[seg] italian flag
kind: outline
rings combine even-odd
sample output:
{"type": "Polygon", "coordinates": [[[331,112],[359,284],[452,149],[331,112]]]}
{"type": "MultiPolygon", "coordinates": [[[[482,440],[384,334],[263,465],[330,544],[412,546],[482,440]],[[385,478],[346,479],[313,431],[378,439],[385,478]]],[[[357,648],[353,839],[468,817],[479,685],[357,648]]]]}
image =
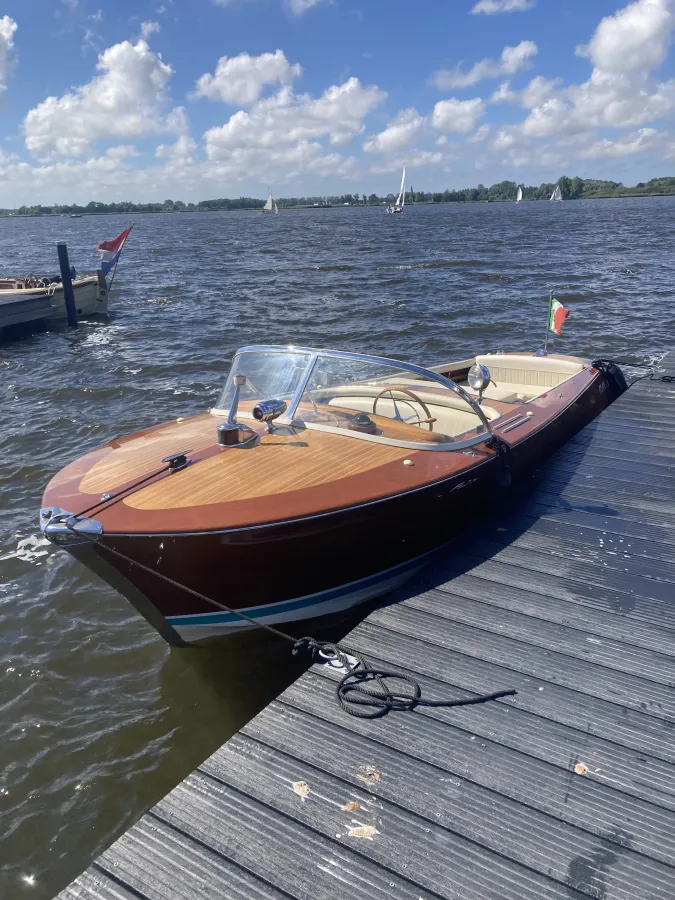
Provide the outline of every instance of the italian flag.
{"type": "Polygon", "coordinates": [[[561,335],[563,325],[566,319],[569,314],[569,310],[564,307],[556,298],[551,297],[549,316],[549,330],[559,336],[561,335]]]}

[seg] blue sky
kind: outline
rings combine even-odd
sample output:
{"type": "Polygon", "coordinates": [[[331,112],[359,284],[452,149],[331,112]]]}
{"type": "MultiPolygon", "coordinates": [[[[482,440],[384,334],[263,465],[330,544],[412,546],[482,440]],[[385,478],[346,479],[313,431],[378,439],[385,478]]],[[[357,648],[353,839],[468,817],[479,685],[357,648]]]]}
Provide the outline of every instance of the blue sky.
{"type": "Polygon", "coordinates": [[[630,183],[675,172],[675,79],[671,42],[675,28],[675,0],[416,0],[162,0],[108,3],[103,0],[7,0],[0,9],[0,206],[91,200],[198,200],[216,196],[265,195],[267,183],[280,196],[394,190],[404,160],[415,189],[444,189],[508,179],[529,184],[568,175],[606,177],[630,183]]]}

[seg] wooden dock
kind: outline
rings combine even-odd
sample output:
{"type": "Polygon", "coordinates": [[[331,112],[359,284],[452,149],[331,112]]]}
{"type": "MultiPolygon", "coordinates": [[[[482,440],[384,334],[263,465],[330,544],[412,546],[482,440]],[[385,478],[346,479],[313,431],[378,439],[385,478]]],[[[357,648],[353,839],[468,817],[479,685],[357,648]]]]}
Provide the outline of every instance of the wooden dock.
{"type": "MultiPolygon", "coordinates": [[[[481,705],[393,713],[373,722],[341,712],[334,699],[335,673],[316,665],[164,798],[58,896],[63,900],[324,900],[536,900],[584,898],[603,900],[671,900],[675,895],[675,483],[675,383],[644,378],[565,447],[508,504],[443,553],[436,564],[394,603],[375,610],[344,640],[374,663],[414,675],[428,698],[466,697],[513,687],[517,695],[481,705]]],[[[675,353],[660,364],[675,375],[675,353]]]]}

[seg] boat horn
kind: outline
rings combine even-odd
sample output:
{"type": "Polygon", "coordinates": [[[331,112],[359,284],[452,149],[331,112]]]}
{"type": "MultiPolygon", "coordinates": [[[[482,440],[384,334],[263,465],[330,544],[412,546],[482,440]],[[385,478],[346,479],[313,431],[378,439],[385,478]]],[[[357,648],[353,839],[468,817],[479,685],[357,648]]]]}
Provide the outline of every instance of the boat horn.
{"type": "Polygon", "coordinates": [[[252,413],[254,418],[258,421],[267,423],[269,433],[273,432],[272,421],[282,415],[287,409],[287,403],[279,399],[270,399],[261,402],[253,408],[252,413]]]}

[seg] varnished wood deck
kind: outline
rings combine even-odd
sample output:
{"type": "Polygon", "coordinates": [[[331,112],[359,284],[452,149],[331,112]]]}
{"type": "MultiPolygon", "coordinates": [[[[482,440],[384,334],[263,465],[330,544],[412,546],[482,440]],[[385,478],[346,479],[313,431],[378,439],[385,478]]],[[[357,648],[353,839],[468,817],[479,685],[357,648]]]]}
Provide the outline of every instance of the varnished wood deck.
{"type": "MultiPolygon", "coordinates": [[[[509,504],[443,553],[434,567],[398,600],[373,612],[345,640],[374,662],[414,674],[428,697],[467,696],[514,686],[518,695],[480,706],[393,714],[374,722],[348,717],[333,702],[334,675],[315,666],[160,802],[60,895],[61,900],[212,900],[216,898],[297,898],[510,900],[589,897],[604,900],[655,900],[675,897],[675,693],[675,384],[643,379],[555,456],[509,504]],[[304,800],[292,783],[305,782],[309,790],[304,800]]],[[[675,373],[675,353],[662,364],[675,373]]]]}

